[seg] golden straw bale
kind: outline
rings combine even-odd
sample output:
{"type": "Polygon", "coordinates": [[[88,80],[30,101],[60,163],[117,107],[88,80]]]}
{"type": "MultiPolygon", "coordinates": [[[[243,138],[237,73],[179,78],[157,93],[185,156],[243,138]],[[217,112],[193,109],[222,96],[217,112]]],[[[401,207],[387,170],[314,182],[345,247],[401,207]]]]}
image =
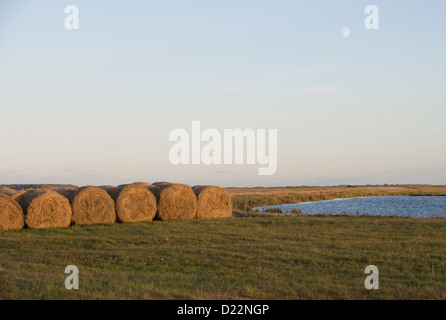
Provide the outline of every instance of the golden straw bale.
{"type": "Polygon", "coordinates": [[[3,194],[8,196],[11,197],[18,192],[16,190],[5,187],[2,188],[0,188],[0,194],[3,194]]]}
{"type": "Polygon", "coordinates": [[[197,198],[197,218],[223,218],[232,217],[232,205],[230,197],[226,190],[217,186],[195,186],[192,188],[197,198]]]}
{"type": "Polygon", "coordinates": [[[20,229],[24,227],[24,216],[23,211],[19,204],[9,196],[0,193],[0,230],[20,229]]]}
{"type": "Polygon", "coordinates": [[[154,183],[153,186],[149,186],[148,188],[155,196],[157,200],[157,218],[161,220],[176,219],[191,219],[196,216],[197,200],[195,195],[190,186],[183,184],[176,184],[164,182],[162,183],[154,183]]]}
{"type": "Polygon", "coordinates": [[[81,225],[104,224],[114,223],[116,219],[115,205],[113,200],[106,191],[100,188],[92,186],[86,186],[77,190],[69,189],[63,192],[64,195],[70,202],[72,210],[72,222],[76,225],[81,225]]]}
{"type": "Polygon", "coordinates": [[[147,187],[154,186],[150,183],[146,182],[134,182],[131,184],[136,185],[141,185],[147,187]]]}
{"type": "Polygon", "coordinates": [[[21,190],[14,193],[11,197],[15,200],[17,201],[17,197],[18,198],[24,194],[31,191],[34,191],[34,189],[29,189],[25,190],[21,190]]]}
{"type": "Polygon", "coordinates": [[[71,210],[70,205],[67,199],[54,191],[49,189],[41,189],[39,190],[29,190],[17,197],[16,200],[22,208],[25,215],[25,224],[30,228],[47,228],[66,227],[70,225],[71,217],[71,210]]]}
{"type": "Polygon", "coordinates": [[[155,197],[150,190],[147,189],[146,185],[140,184],[130,184],[128,185],[122,185],[118,187],[112,187],[106,186],[104,188],[113,199],[115,201],[117,218],[122,222],[131,222],[152,221],[155,216],[157,210],[155,197]]]}

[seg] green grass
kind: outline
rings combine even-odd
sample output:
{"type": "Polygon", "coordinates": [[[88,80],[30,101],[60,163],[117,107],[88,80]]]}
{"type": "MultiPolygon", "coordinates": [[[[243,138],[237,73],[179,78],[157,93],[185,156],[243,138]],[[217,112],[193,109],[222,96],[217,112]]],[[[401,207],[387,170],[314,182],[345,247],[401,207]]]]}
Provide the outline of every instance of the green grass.
{"type": "Polygon", "coordinates": [[[446,219],[419,219],[388,217],[361,217],[263,216],[212,220],[173,221],[37,230],[0,231],[0,299],[446,299],[446,219]],[[380,273],[380,289],[369,291],[364,288],[364,268],[371,264],[378,266],[380,273]],[[80,273],[80,290],[66,290],[64,286],[64,270],[67,265],[77,265],[80,273]]]}

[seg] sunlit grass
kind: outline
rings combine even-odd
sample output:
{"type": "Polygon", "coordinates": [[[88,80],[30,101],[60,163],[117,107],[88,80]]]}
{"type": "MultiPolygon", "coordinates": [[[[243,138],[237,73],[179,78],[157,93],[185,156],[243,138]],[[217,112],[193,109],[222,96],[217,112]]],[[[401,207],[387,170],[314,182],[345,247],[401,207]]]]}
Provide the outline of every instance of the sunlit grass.
{"type": "Polygon", "coordinates": [[[59,229],[6,231],[0,232],[0,299],[6,299],[395,299],[446,299],[446,219],[419,219],[387,217],[359,217],[259,216],[255,217],[207,220],[173,221],[107,225],[59,229]],[[371,264],[378,266],[380,273],[380,290],[367,291],[364,287],[364,268],[371,264]],[[67,265],[77,265],[80,272],[80,290],[66,290],[64,286],[64,270],[67,265]]]}

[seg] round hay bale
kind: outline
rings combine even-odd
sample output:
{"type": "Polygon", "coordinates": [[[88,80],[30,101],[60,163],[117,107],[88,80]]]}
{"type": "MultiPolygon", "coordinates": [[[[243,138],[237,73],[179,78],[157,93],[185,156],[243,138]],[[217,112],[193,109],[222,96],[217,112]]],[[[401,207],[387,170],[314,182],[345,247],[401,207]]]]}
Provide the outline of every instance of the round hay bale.
{"type": "Polygon", "coordinates": [[[73,189],[77,190],[79,188],[75,186],[65,186],[61,185],[59,186],[52,186],[48,189],[50,189],[56,192],[61,194],[63,191],[68,190],[73,190],[73,189]]]}
{"type": "Polygon", "coordinates": [[[146,182],[134,182],[131,184],[136,185],[141,185],[147,187],[154,186],[150,183],[146,182]]]}
{"type": "Polygon", "coordinates": [[[23,195],[24,194],[31,191],[34,191],[34,189],[26,189],[28,190],[23,190],[17,191],[11,196],[13,199],[17,201],[17,199],[23,195]]]}
{"type": "Polygon", "coordinates": [[[192,188],[197,198],[197,218],[225,218],[232,217],[232,205],[230,197],[226,190],[217,186],[195,186],[192,188]]]}
{"type": "Polygon", "coordinates": [[[2,188],[0,188],[0,194],[6,195],[10,197],[11,197],[16,193],[18,192],[16,190],[5,187],[2,188]]]}
{"type": "Polygon", "coordinates": [[[115,205],[113,200],[106,191],[100,188],[91,186],[86,186],[74,191],[71,189],[66,190],[64,193],[70,202],[72,211],[72,222],[76,225],[81,225],[104,224],[114,223],[116,219],[115,205]]]}
{"type": "Polygon", "coordinates": [[[102,185],[100,186],[97,187],[99,188],[105,189],[110,188],[118,188],[116,186],[110,185],[102,185]]]}
{"type": "Polygon", "coordinates": [[[9,196],[0,193],[0,230],[22,229],[24,226],[24,216],[23,211],[19,204],[9,196]]]}
{"type": "Polygon", "coordinates": [[[71,217],[71,209],[68,200],[54,191],[49,189],[42,189],[38,190],[29,190],[16,198],[16,200],[22,208],[25,215],[25,224],[30,228],[36,229],[43,228],[49,228],[66,227],[70,225],[71,217]]]}
{"type": "Polygon", "coordinates": [[[161,220],[176,219],[192,219],[196,216],[197,200],[195,195],[190,186],[183,184],[161,183],[157,183],[157,184],[148,188],[155,196],[157,200],[157,218],[161,220]]]}
{"type": "Polygon", "coordinates": [[[157,186],[170,185],[175,184],[171,182],[162,181],[160,182],[155,182],[151,185],[157,186]]]}
{"type": "Polygon", "coordinates": [[[175,184],[177,183],[170,182],[166,182],[162,181],[164,182],[155,182],[150,186],[155,187],[161,188],[170,186],[174,184],[175,184]]]}
{"type": "Polygon", "coordinates": [[[152,221],[155,216],[157,210],[156,199],[152,192],[147,189],[146,185],[138,184],[130,184],[128,185],[122,185],[118,187],[109,188],[105,189],[115,202],[117,218],[122,222],[133,222],[152,221]]]}
{"type": "Polygon", "coordinates": [[[104,190],[110,195],[112,199],[115,199],[116,196],[119,192],[119,188],[116,186],[107,185],[103,186],[100,186],[98,187],[104,190]]]}
{"type": "Polygon", "coordinates": [[[71,188],[68,188],[64,189],[59,189],[55,191],[60,194],[66,198],[69,199],[71,199],[78,190],[79,189],[71,188]]]}

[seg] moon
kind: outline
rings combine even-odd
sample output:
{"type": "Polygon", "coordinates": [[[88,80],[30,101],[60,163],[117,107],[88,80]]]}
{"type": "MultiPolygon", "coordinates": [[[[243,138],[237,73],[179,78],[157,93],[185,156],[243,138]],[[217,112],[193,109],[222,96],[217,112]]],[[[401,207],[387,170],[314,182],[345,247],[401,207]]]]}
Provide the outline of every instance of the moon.
{"type": "Polygon", "coordinates": [[[342,27],[341,32],[342,32],[342,36],[345,38],[348,38],[350,34],[350,32],[349,28],[345,27],[342,27]]]}

